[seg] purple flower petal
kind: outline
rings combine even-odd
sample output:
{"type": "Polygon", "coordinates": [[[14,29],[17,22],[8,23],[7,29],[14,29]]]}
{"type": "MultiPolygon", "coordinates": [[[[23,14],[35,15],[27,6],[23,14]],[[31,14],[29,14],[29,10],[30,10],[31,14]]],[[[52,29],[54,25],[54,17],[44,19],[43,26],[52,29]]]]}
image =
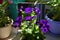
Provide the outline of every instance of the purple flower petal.
{"type": "Polygon", "coordinates": [[[34,10],[37,15],[41,14],[41,12],[39,8],[37,7],[36,6],[35,10],[34,10]]]}
{"type": "Polygon", "coordinates": [[[44,33],[48,32],[48,29],[47,28],[43,26],[43,27],[40,28],[43,33],[44,33]]]}
{"type": "Polygon", "coordinates": [[[26,14],[28,14],[32,13],[32,8],[30,7],[26,7],[28,8],[24,8],[26,9],[24,10],[26,14]]]}
{"type": "Polygon", "coordinates": [[[19,21],[20,18],[18,16],[15,21],[19,21]]]}
{"type": "Polygon", "coordinates": [[[41,22],[39,23],[43,24],[47,24],[47,21],[43,19],[39,21],[41,22]]]}
{"type": "Polygon", "coordinates": [[[42,19],[41,21],[40,19],[39,26],[39,27],[42,31],[44,33],[48,32],[50,26],[48,22],[46,20],[42,19]]]}
{"type": "Polygon", "coordinates": [[[15,27],[18,27],[19,25],[20,24],[16,22],[12,25],[15,27]]]}
{"type": "Polygon", "coordinates": [[[21,22],[22,20],[22,16],[18,16],[15,21],[16,22],[21,22]]]}
{"type": "Polygon", "coordinates": [[[22,16],[18,16],[14,22],[13,26],[15,27],[19,27],[17,26],[21,25],[22,20],[22,16]]]}
{"type": "Polygon", "coordinates": [[[26,16],[25,19],[26,21],[30,21],[32,17],[30,16],[26,16]]]}
{"type": "Polygon", "coordinates": [[[34,11],[34,8],[31,9],[34,11]]]}
{"type": "Polygon", "coordinates": [[[41,28],[43,25],[44,24],[39,24],[39,28],[41,28]]]}
{"type": "Polygon", "coordinates": [[[47,27],[47,28],[49,31],[50,25],[48,22],[47,24],[44,25],[47,27]]]}

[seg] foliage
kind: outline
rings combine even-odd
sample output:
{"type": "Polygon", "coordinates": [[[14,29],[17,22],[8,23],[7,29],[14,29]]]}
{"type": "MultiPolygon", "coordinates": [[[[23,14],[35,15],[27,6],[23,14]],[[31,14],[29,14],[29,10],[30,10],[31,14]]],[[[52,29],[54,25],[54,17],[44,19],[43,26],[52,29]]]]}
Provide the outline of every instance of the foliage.
{"type": "Polygon", "coordinates": [[[22,25],[21,23],[21,27],[20,31],[21,29],[21,34],[23,37],[23,39],[21,40],[44,40],[45,38],[45,37],[38,26],[38,25],[35,24],[36,20],[35,17],[34,19],[29,22],[30,21],[26,22],[28,21],[23,21],[22,25]]]}
{"type": "Polygon", "coordinates": [[[18,9],[18,11],[20,14],[16,19],[14,22],[14,25],[13,25],[15,28],[20,26],[21,34],[23,36],[22,40],[44,40],[45,38],[45,37],[41,31],[41,30],[38,25],[36,25],[37,16],[41,14],[39,13],[41,13],[39,8],[36,7],[32,8],[34,7],[29,7],[23,8],[23,7],[22,5],[20,9],[18,9]]]}
{"type": "MultiPolygon", "coordinates": [[[[53,0],[53,1],[51,1],[47,4],[50,5],[50,12],[53,13],[52,19],[54,20],[58,18],[59,19],[58,17],[60,17],[60,0],[53,0]]],[[[60,20],[59,21],[60,21],[60,20]]]]}
{"type": "Polygon", "coordinates": [[[36,25],[37,16],[41,14],[39,13],[41,13],[39,8],[38,7],[34,7],[33,9],[33,7],[29,7],[23,8],[23,5],[22,7],[21,5],[22,9],[21,7],[18,11],[20,14],[15,21],[13,26],[15,27],[15,28],[20,26],[21,34],[23,36],[22,40],[44,40],[45,37],[41,31],[38,25],[36,25]],[[17,21],[17,19],[18,19],[18,20],[17,21]]]}
{"type": "Polygon", "coordinates": [[[11,23],[11,19],[9,18],[5,12],[5,9],[8,3],[7,2],[6,0],[5,2],[3,2],[0,6],[0,27],[4,27],[8,24],[11,23]]]}
{"type": "Polygon", "coordinates": [[[49,15],[52,15],[51,19],[52,17],[53,20],[57,20],[56,19],[60,21],[60,0],[51,0],[47,2],[46,0],[46,2],[42,1],[43,2],[40,1],[41,4],[45,4],[50,7],[49,11],[49,15]]]}

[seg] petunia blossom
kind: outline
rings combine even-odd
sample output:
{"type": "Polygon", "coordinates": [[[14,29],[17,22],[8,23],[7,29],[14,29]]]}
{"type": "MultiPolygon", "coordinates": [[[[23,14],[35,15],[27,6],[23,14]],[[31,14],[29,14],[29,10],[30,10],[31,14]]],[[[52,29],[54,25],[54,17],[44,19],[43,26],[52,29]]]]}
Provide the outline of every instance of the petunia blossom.
{"type": "Polygon", "coordinates": [[[39,8],[37,7],[36,6],[34,10],[37,15],[41,14],[41,12],[39,8]]]}
{"type": "Polygon", "coordinates": [[[25,13],[26,14],[31,14],[32,12],[32,8],[31,7],[27,7],[27,9],[26,7],[24,11],[25,13]]]}
{"type": "Polygon", "coordinates": [[[44,33],[48,32],[48,29],[47,28],[43,26],[43,27],[40,28],[43,33],[44,33]]]}
{"type": "Polygon", "coordinates": [[[15,21],[15,22],[19,22],[22,21],[22,16],[18,16],[15,21]]]}
{"type": "Polygon", "coordinates": [[[41,22],[39,23],[43,24],[47,24],[48,22],[44,19],[43,19],[39,21],[41,22]]]}
{"type": "Polygon", "coordinates": [[[26,16],[25,19],[26,21],[30,21],[32,17],[30,16],[26,16]]]}
{"type": "Polygon", "coordinates": [[[16,22],[12,25],[16,28],[17,27],[19,27],[19,23],[17,22],[16,22]]]}
{"type": "Polygon", "coordinates": [[[19,27],[21,24],[22,20],[22,16],[18,16],[14,22],[13,26],[15,27],[19,27]]]}
{"type": "Polygon", "coordinates": [[[49,24],[45,19],[41,19],[43,20],[40,20],[39,25],[39,27],[43,32],[44,33],[48,32],[49,30],[50,25],[49,24]]]}

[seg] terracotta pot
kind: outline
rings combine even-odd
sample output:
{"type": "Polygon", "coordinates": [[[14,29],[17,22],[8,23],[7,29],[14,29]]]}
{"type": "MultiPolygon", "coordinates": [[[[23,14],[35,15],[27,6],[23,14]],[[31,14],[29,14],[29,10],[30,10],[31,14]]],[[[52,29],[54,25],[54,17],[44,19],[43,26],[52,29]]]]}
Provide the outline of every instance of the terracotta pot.
{"type": "Polygon", "coordinates": [[[9,25],[8,25],[5,27],[0,28],[0,38],[5,38],[9,36],[11,32],[12,27],[10,23],[9,25]]]}

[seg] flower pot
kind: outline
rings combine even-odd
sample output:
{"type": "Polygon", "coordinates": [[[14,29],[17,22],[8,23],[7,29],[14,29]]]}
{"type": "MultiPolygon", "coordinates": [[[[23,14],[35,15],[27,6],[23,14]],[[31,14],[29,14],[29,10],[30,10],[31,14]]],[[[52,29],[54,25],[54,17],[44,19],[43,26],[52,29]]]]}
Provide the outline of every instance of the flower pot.
{"type": "Polygon", "coordinates": [[[45,17],[46,19],[50,24],[50,28],[49,29],[52,33],[56,34],[60,34],[60,22],[56,21],[51,20],[53,19],[48,18],[47,14],[45,17]]]}
{"type": "Polygon", "coordinates": [[[0,30],[0,38],[5,38],[9,36],[11,32],[11,28],[12,29],[11,25],[12,24],[8,25],[5,27],[1,27],[0,30]]]}

